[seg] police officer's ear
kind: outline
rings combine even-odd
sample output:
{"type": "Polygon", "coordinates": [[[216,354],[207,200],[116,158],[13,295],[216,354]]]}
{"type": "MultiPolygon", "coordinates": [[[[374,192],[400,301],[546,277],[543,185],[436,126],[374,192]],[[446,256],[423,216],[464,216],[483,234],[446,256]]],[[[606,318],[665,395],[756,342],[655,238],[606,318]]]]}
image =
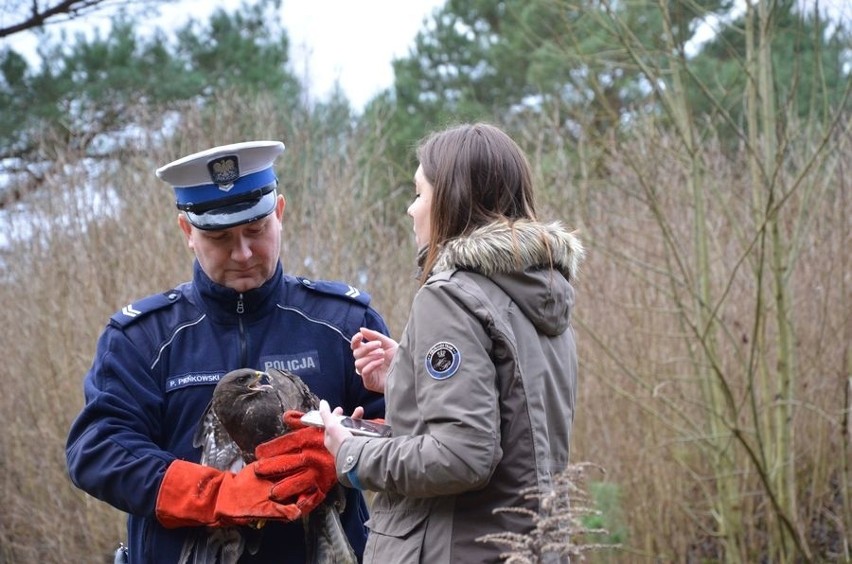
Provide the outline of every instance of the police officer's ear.
{"type": "Polygon", "coordinates": [[[277,220],[281,223],[286,205],[286,201],[284,195],[279,193],[277,196],[276,206],[275,209],[275,213],[277,220]]]}
{"type": "Polygon", "coordinates": [[[184,213],[179,213],[177,218],[178,220],[178,224],[185,237],[188,246],[191,250],[193,248],[191,236],[192,230],[192,226],[184,213]]]}

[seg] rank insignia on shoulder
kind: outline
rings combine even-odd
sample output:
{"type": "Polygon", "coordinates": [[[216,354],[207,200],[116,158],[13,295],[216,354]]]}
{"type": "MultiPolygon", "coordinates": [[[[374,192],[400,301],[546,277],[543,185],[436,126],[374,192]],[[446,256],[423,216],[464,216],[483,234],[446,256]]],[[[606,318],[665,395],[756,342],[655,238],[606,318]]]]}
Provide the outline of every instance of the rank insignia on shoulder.
{"type": "Polygon", "coordinates": [[[316,281],[300,277],[298,279],[303,286],[312,290],[328,294],[344,297],[364,305],[369,305],[371,299],[369,294],[343,282],[330,281],[322,280],[316,281]]]}
{"type": "Polygon", "coordinates": [[[432,378],[438,380],[444,380],[450,378],[458,371],[461,361],[461,354],[456,346],[448,342],[439,342],[432,346],[427,353],[425,359],[425,366],[427,371],[432,378]]]}
{"type": "Polygon", "coordinates": [[[176,302],[181,295],[177,290],[172,290],[164,293],[152,295],[124,306],[111,317],[111,321],[121,327],[125,327],[147,314],[162,308],[176,302]]]}

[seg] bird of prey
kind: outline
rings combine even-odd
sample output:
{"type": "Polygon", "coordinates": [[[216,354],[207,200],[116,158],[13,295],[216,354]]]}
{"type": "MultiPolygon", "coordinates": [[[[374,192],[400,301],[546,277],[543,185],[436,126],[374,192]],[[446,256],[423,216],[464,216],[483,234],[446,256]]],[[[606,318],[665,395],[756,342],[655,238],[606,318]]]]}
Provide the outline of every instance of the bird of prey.
{"type": "MultiPolygon", "coordinates": [[[[319,399],[297,375],[272,368],[267,373],[248,368],[228,372],[217,385],[210,403],[206,409],[194,438],[194,446],[202,447],[201,464],[223,470],[235,472],[255,460],[255,448],[260,444],[290,431],[281,418],[286,410],[307,411],[318,408],[319,399]]],[[[343,485],[337,485],[328,494],[324,502],[308,515],[302,517],[306,540],[307,564],[357,564],[357,559],[344,532],[339,515],[345,504],[343,485]]],[[[184,544],[179,564],[234,564],[246,550],[253,555],[259,548],[262,525],[258,528],[246,527],[228,527],[201,529],[184,544]]]]}

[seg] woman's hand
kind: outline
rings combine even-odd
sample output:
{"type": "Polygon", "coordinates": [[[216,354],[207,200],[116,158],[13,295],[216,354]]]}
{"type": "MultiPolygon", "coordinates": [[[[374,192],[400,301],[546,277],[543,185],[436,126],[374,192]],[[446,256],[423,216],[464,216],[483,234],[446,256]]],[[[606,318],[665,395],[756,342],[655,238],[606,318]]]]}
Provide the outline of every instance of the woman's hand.
{"type": "MultiPolygon", "coordinates": [[[[320,400],[319,413],[322,418],[325,430],[324,437],[324,444],[327,450],[335,457],[342,443],[347,439],[353,436],[333,415],[343,415],[343,409],[338,407],[332,412],[328,403],[326,400],[320,400]]],[[[363,407],[358,407],[353,412],[352,417],[356,419],[363,417],[363,407]]]]}
{"type": "Polygon", "coordinates": [[[388,371],[399,344],[391,338],[379,332],[366,328],[362,328],[350,339],[350,344],[355,360],[356,373],[361,375],[364,385],[367,389],[375,392],[384,393],[388,371]]]}

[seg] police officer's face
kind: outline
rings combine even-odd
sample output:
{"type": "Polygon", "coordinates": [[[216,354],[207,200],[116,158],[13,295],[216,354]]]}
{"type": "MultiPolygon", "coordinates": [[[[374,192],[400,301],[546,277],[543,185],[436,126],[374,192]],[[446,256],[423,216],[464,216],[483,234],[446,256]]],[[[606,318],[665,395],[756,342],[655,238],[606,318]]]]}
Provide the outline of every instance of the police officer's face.
{"type": "Polygon", "coordinates": [[[205,231],[192,226],[182,213],[179,217],[179,224],[185,235],[188,245],[194,252],[203,270],[214,282],[241,292],[259,287],[273,275],[279,258],[282,220],[285,203],[283,196],[279,194],[275,210],[272,214],[254,222],[222,230],[205,231]]]}
{"type": "Polygon", "coordinates": [[[426,178],[423,172],[422,166],[419,166],[414,176],[415,186],[415,198],[408,208],[407,212],[413,221],[413,226],[417,248],[420,249],[428,244],[431,234],[431,226],[430,221],[433,187],[426,178]]]}

